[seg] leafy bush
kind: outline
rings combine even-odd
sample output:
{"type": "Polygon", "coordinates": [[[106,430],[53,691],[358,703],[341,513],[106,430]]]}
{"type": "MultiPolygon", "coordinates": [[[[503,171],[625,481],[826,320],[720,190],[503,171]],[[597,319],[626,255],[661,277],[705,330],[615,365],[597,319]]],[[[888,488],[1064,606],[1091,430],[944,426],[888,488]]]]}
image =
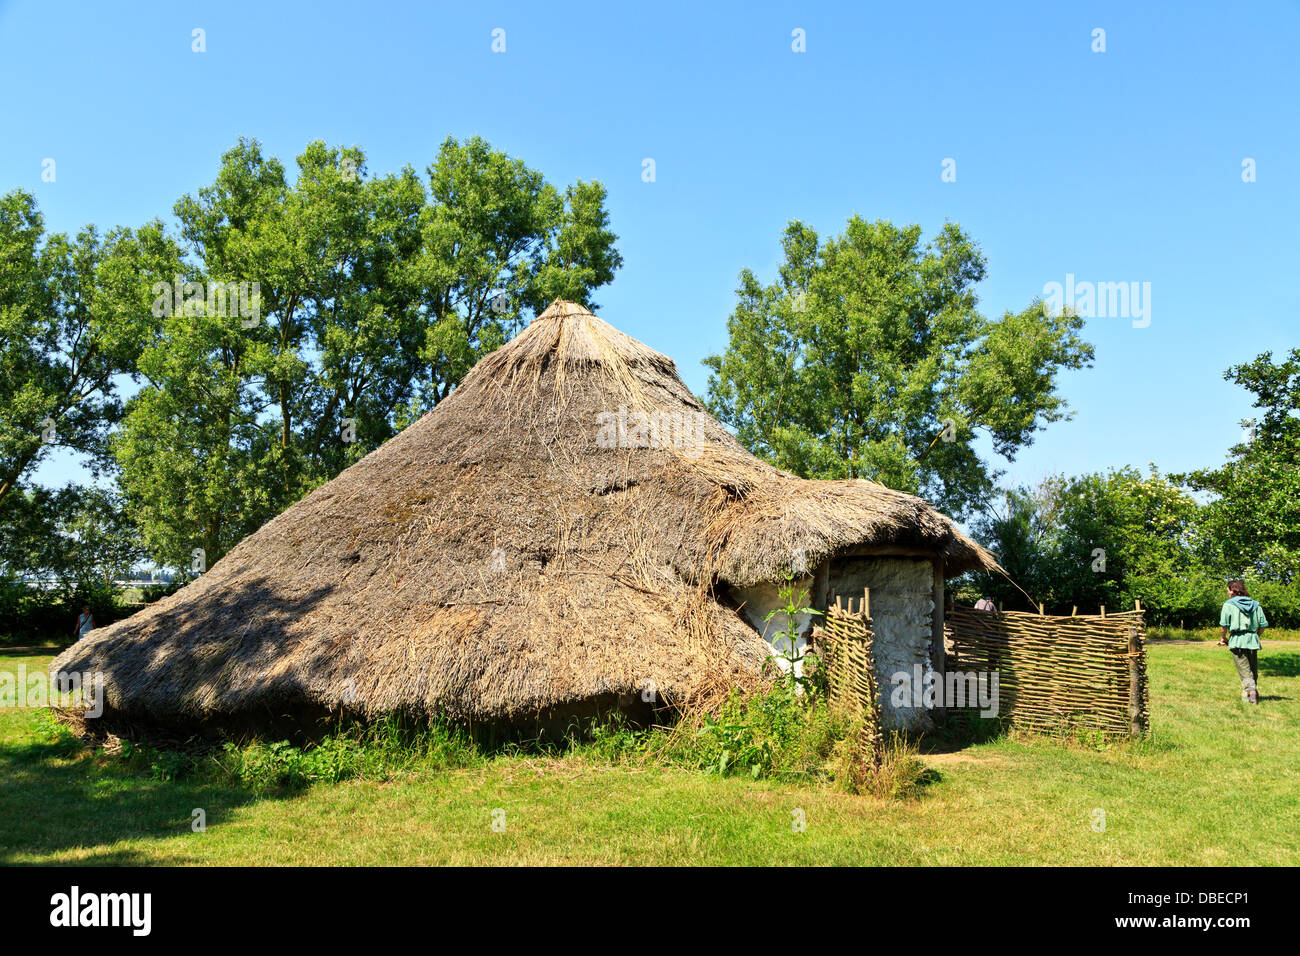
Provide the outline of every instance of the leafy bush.
{"type": "Polygon", "coordinates": [[[0,580],[0,644],[72,642],[77,618],[83,605],[89,604],[97,627],[101,627],[134,613],[136,608],[119,604],[119,595],[110,585],[88,586],[69,591],[39,589],[16,579],[0,580]]]}
{"type": "MultiPolygon", "coordinates": [[[[1139,597],[1147,611],[1148,624],[1163,626],[1184,626],[1190,629],[1208,628],[1217,633],[1220,610],[1227,597],[1225,577],[1206,573],[1189,579],[1145,579],[1132,582],[1130,587],[1135,596],[1139,597]]],[[[1255,579],[1248,576],[1246,580],[1250,594],[1263,605],[1272,628],[1300,628],[1300,581],[1288,583],[1255,579]]]]}
{"type": "Polygon", "coordinates": [[[650,733],[636,729],[623,712],[615,710],[599,719],[591,719],[585,727],[576,723],[571,725],[569,733],[566,737],[570,753],[586,755],[594,759],[617,763],[627,760],[641,752],[650,733]]]}
{"type": "Polygon", "coordinates": [[[879,765],[857,751],[858,727],[849,719],[832,712],[823,694],[805,692],[800,684],[781,678],[754,692],[733,691],[715,713],[686,714],[672,727],[639,728],[619,710],[585,722],[574,720],[565,734],[546,743],[541,737],[483,747],[464,728],[442,721],[412,724],[396,716],[338,729],[311,744],[261,738],[226,743],[209,756],[124,744],[117,758],[123,766],[167,782],[194,774],[219,772],[254,791],[265,792],[356,779],[389,779],[400,774],[437,771],[477,764],[494,755],[552,754],[612,763],[639,761],[687,768],[721,776],[743,775],[752,778],[798,779],[833,784],[846,791],[890,798],[912,793],[924,773],[915,749],[900,738],[893,741],[879,765]]]}
{"type": "MultiPolygon", "coordinates": [[[[1278,628],[1300,628],[1300,579],[1287,584],[1271,581],[1253,581],[1248,579],[1248,590],[1263,606],[1271,626],[1278,628]]],[[[1217,608],[1214,623],[1217,623],[1217,608]]]]}
{"type": "Polygon", "coordinates": [[[668,732],[658,747],[652,744],[646,750],[662,763],[682,765],[717,775],[743,775],[755,778],[803,778],[831,784],[842,791],[891,799],[910,797],[918,791],[929,774],[916,745],[900,734],[890,735],[878,762],[861,748],[861,722],[832,712],[824,696],[799,693],[784,679],[755,694],[733,693],[715,716],[701,715],[668,732]]]}
{"type": "Polygon", "coordinates": [[[168,781],[179,779],[189,775],[194,770],[195,762],[190,755],[180,752],[168,750],[151,751],[150,770],[153,778],[157,780],[168,781]]]}
{"type": "MultiPolygon", "coordinates": [[[[1242,562],[1223,552],[1224,521],[1252,527],[1238,530],[1255,541],[1261,530],[1244,518],[1249,502],[1239,503],[1240,516],[1209,517],[1222,511],[1219,504],[1203,507],[1172,479],[1152,468],[1149,475],[1128,467],[1107,472],[1070,477],[1052,475],[1037,487],[1008,490],[1002,511],[996,510],[974,525],[975,536],[994,551],[1015,584],[998,574],[971,574],[953,587],[959,600],[968,603],[987,593],[1009,610],[1037,610],[1028,600],[1042,601],[1052,613],[1067,613],[1076,605],[1082,613],[1095,614],[1100,604],[1112,610],[1132,609],[1135,600],[1141,600],[1149,625],[1216,626],[1228,578],[1242,574],[1242,562]]],[[[1245,576],[1252,593],[1265,607],[1271,623],[1279,627],[1300,627],[1300,576],[1287,576],[1287,559],[1273,548],[1262,546],[1250,552],[1245,576]]]]}
{"type": "Polygon", "coordinates": [[[810,775],[824,779],[826,762],[837,738],[843,732],[847,721],[834,717],[823,697],[800,693],[797,685],[783,679],[756,693],[733,692],[715,716],[707,713],[685,718],[652,752],[665,761],[723,775],[743,773],[753,777],[810,775]]]}
{"type": "Polygon", "coordinates": [[[155,602],[174,593],[190,582],[186,580],[179,578],[169,582],[163,581],[147,585],[142,590],[142,599],[146,604],[155,602]]]}
{"type": "Polygon", "coordinates": [[[303,772],[303,751],[285,740],[274,742],[255,740],[243,747],[227,742],[224,749],[229,759],[228,769],[244,785],[256,790],[267,790],[306,783],[308,778],[303,772]]]}
{"type": "Polygon", "coordinates": [[[226,772],[248,787],[258,791],[302,787],[316,782],[335,783],[350,779],[384,779],[417,769],[438,770],[468,765],[482,756],[468,736],[458,729],[437,721],[424,726],[410,726],[398,717],[387,717],[368,725],[358,725],[326,736],[316,743],[298,747],[287,740],[273,741],[257,739],[241,744],[226,742],[219,762],[226,772]]]}
{"type": "Polygon", "coordinates": [[[864,750],[860,735],[863,723],[858,719],[850,723],[841,737],[835,743],[826,767],[836,789],[855,794],[871,794],[882,799],[908,798],[916,795],[931,772],[920,759],[918,746],[907,739],[904,735],[895,733],[888,736],[879,760],[872,759],[872,755],[864,750]]]}
{"type": "Polygon", "coordinates": [[[315,782],[335,783],[348,779],[365,775],[367,770],[373,771],[384,765],[384,761],[375,759],[375,755],[367,755],[359,740],[332,736],[324,738],[319,744],[305,748],[296,747],[285,740],[271,742],[256,740],[242,748],[229,742],[223,748],[229,760],[228,768],[244,785],[256,790],[300,787],[315,782]]]}

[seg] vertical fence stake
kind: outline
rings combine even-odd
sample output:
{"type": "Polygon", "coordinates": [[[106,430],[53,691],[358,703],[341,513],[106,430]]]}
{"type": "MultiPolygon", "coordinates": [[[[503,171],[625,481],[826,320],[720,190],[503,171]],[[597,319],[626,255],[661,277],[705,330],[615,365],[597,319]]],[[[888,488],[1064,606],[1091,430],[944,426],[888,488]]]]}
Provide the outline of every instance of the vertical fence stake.
{"type": "Polygon", "coordinates": [[[1140,650],[1138,640],[1138,632],[1136,628],[1129,628],[1129,653],[1128,657],[1129,671],[1129,700],[1130,736],[1139,737],[1144,734],[1145,730],[1141,709],[1140,662],[1140,650]]]}
{"type": "MultiPolygon", "coordinates": [[[[858,741],[864,759],[875,769],[880,765],[883,748],[880,726],[881,717],[872,647],[873,635],[864,618],[859,618],[853,610],[855,598],[846,598],[849,609],[847,616],[837,596],[837,606],[828,610],[826,635],[827,643],[827,676],[832,706],[837,710],[845,708],[863,718],[863,726],[858,741]]],[[[868,594],[864,592],[861,608],[865,612],[868,607],[868,594]]]]}

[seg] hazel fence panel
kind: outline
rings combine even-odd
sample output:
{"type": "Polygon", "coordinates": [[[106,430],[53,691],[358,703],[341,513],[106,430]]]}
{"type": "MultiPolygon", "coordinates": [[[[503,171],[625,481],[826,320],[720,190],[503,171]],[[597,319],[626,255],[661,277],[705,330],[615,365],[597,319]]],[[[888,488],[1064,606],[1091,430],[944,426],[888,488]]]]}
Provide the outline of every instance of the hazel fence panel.
{"type": "Polygon", "coordinates": [[[1146,672],[1144,612],[1140,609],[1113,614],[1057,616],[1019,612],[983,611],[959,607],[948,610],[944,626],[948,647],[945,671],[984,672],[998,675],[999,711],[1015,726],[1047,734],[1063,734],[1082,729],[1113,735],[1143,736],[1149,728],[1149,700],[1146,672]]]}
{"type": "Polygon", "coordinates": [[[865,593],[860,608],[854,611],[854,600],[849,600],[847,609],[837,598],[837,605],[827,609],[824,626],[818,630],[817,642],[822,650],[827,671],[828,696],[831,707],[854,718],[861,718],[862,726],[859,738],[862,750],[874,766],[879,766],[883,752],[883,736],[881,730],[881,716],[873,648],[873,633],[865,593]]]}

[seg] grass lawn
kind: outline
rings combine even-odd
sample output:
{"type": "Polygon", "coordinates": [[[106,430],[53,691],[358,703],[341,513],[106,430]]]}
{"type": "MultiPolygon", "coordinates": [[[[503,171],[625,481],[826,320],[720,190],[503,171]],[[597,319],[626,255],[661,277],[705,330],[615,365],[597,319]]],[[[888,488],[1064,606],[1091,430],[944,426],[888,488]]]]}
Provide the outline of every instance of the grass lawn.
{"type": "MultiPolygon", "coordinates": [[[[1185,628],[1149,625],[1146,629],[1146,640],[1210,641],[1217,642],[1220,637],[1220,628],[1216,626],[1212,627],[1185,628]]],[[[1300,642],[1300,630],[1280,628],[1268,628],[1264,634],[1264,640],[1283,642],[1300,642]]]]}
{"type": "MultiPolygon", "coordinates": [[[[925,758],[934,772],[917,799],[886,802],[788,782],[727,778],[643,765],[613,765],[585,757],[544,758],[500,757],[467,769],[419,773],[385,781],[355,780],[267,796],[226,781],[196,777],[167,782],[70,743],[37,709],[0,708],[0,863],[329,865],[334,864],[877,864],[1297,865],[1300,855],[1300,643],[1269,642],[1260,657],[1263,703],[1252,709],[1239,702],[1239,685],[1226,650],[1207,644],[1155,645],[1150,650],[1153,739],[1103,750],[1045,740],[1003,739],[925,758]],[[206,811],[207,832],[191,832],[193,809],[206,811]],[[491,828],[496,809],[504,810],[504,833],[491,828]],[[807,830],[793,832],[794,811],[802,811],[807,830]],[[1097,808],[1105,813],[1105,832],[1094,831],[1097,808]]],[[[44,668],[50,657],[0,652],[0,670],[44,668]]]]}

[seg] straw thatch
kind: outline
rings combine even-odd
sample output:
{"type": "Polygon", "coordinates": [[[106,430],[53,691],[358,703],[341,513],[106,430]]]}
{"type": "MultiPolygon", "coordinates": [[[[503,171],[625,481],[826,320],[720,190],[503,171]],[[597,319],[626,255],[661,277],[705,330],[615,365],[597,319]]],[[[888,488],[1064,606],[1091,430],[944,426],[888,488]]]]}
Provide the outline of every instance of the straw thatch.
{"type": "Polygon", "coordinates": [[[653,689],[658,700],[680,705],[707,686],[753,679],[768,647],[727,601],[719,584],[744,585],[783,578],[796,551],[809,568],[839,550],[866,544],[920,546],[945,555],[948,573],[995,566],[991,557],[922,500],[864,481],[808,482],[754,459],[703,407],[681,382],[671,360],[618,331],[578,305],[559,300],[508,345],[484,358],[434,411],[246,538],[195,582],[133,617],[88,635],[53,662],[57,670],[105,672],[108,707],[115,713],[178,720],[311,709],[375,714],[397,710],[476,718],[512,718],[653,689]],[[700,441],[662,447],[606,448],[597,441],[599,414],[617,415],[620,408],[700,417],[700,441]]]}

